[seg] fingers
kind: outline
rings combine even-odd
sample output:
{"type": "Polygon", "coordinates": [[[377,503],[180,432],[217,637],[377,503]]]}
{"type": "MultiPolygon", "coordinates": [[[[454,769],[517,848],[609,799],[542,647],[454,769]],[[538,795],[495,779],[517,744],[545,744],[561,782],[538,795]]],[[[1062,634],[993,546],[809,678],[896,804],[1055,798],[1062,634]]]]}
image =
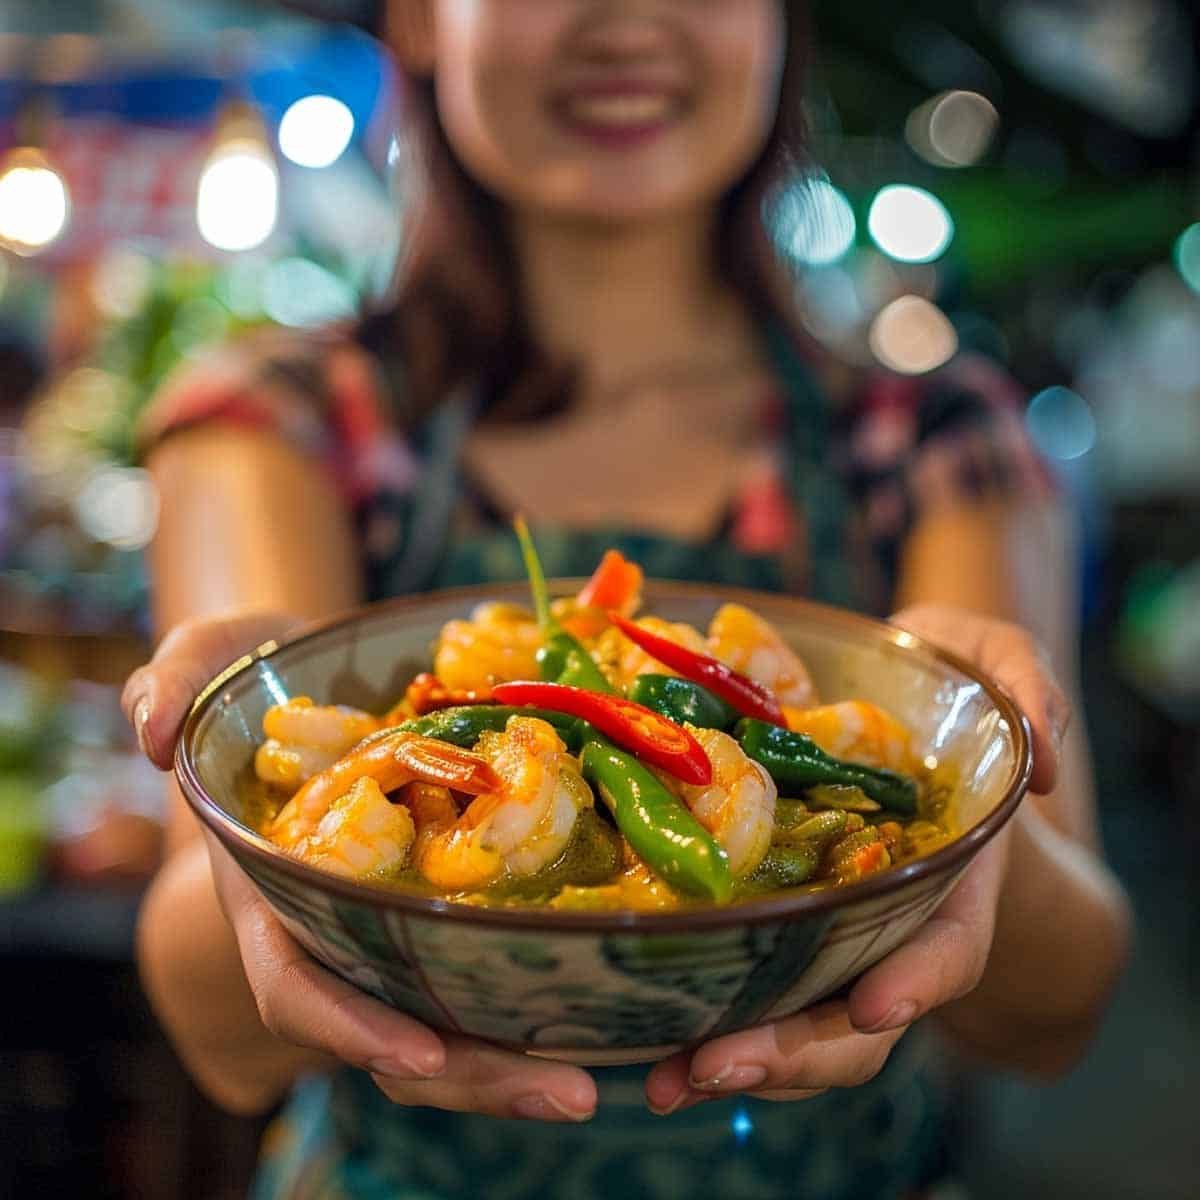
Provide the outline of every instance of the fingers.
{"type": "Polygon", "coordinates": [[[170,769],[178,730],[198,692],[220,671],[243,654],[270,639],[283,636],[296,623],[279,614],[255,613],[221,618],[191,620],[175,627],[163,640],[150,663],[136,670],[127,681],[122,697],[122,707],[135,732],[145,755],[162,770],[170,769]]]}
{"type": "Polygon", "coordinates": [[[593,1115],[596,1103],[596,1087],[590,1075],[578,1068],[528,1057],[467,1038],[449,1035],[443,1037],[446,1049],[445,1068],[440,1077],[424,1082],[413,1082],[410,1077],[374,1072],[375,1084],[396,1103],[413,1106],[428,1106],[455,1111],[556,1122],[583,1122],[593,1115]]]}
{"type": "Polygon", "coordinates": [[[786,1101],[810,1098],[828,1089],[860,1086],[880,1072],[893,1046],[913,1022],[934,1009],[971,991],[981,979],[991,946],[996,901],[1005,866],[1006,841],[999,839],[987,846],[932,918],[906,943],[865,974],[845,1001],[832,1001],[770,1025],[716,1039],[689,1055],[683,1052],[655,1066],[646,1080],[646,1095],[652,1110],[665,1115],[713,1098],[744,1092],[763,1099],[786,1101]]]}
{"type": "Polygon", "coordinates": [[[578,1068],[526,1057],[460,1036],[439,1034],[351,986],[316,963],[294,940],[225,850],[210,837],[209,842],[218,894],[235,931],[243,964],[260,1016],[267,1029],[286,1042],[318,1051],[370,1072],[378,1087],[395,1103],[554,1122],[587,1120],[595,1111],[596,1091],[592,1077],[578,1068]]]}
{"type": "Polygon", "coordinates": [[[992,944],[997,899],[1005,868],[1006,839],[998,839],[985,848],[938,910],[907,942],[867,972],[857,983],[848,997],[848,1016],[854,1028],[872,1034],[901,1029],[934,1009],[972,991],[981,980],[992,944]]]}
{"type": "Polygon", "coordinates": [[[218,896],[237,939],[240,956],[261,1020],[268,1030],[286,1042],[330,1054],[347,1063],[374,1071],[425,1079],[438,1075],[445,1067],[445,1049],[436,1033],[358,990],[318,965],[288,933],[271,909],[223,848],[207,835],[218,896]]]}
{"type": "Polygon", "coordinates": [[[1047,654],[1037,640],[1021,626],[935,605],[921,605],[908,608],[892,617],[893,623],[968,660],[992,677],[1010,695],[1029,721],[1033,737],[1033,762],[1032,790],[1043,795],[1052,792],[1056,784],[1063,743],[1072,715],[1071,703],[1056,679],[1047,654]]]}
{"type": "Polygon", "coordinates": [[[767,1099],[806,1099],[832,1088],[859,1086],[873,1078],[882,1068],[903,1029],[870,1036],[857,1031],[851,1024],[844,1001],[832,1001],[770,1025],[716,1039],[690,1055],[677,1055],[652,1069],[645,1088],[651,1108],[664,1115],[702,1101],[745,1092],[767,1099]]]}

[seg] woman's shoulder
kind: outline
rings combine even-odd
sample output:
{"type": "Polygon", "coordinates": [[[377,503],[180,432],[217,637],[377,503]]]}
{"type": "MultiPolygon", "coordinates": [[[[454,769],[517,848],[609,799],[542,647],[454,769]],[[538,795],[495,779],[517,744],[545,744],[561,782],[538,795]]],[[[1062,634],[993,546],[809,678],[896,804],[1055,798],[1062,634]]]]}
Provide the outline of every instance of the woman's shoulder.
{"type": "Polygon", "coordinates": [[[183,430],[214,423],[268,431],[331,468],[349,499],[355,502],[379,486],[381,470],[394,474],[398,463],[387,447],[396,442],[395,425],[379,360],[363,347],[353,326],[301,331],[266,326],[208,347],[175,366],[138,418],[135,434],[139,457],[146,458],[161,441],[183,430]]]}

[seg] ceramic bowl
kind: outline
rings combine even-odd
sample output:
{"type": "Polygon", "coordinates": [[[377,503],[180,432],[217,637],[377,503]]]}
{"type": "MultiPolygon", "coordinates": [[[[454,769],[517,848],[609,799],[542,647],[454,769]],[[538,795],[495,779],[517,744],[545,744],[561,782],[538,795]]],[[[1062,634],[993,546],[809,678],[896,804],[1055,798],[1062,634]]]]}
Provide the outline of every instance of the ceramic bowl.
{"type": "Polygon", "coordinates": [[[524,1051],[594,1066],[657,1060],[679,1047],[795,1013],[844,987],[908,938],[935,910],[976,855],[1013,814],[1027,786],[1031,764],[1028,726],[1009,698],[968,665],[889,625],[790,598],[689,585],[649,582],[644,590],[647,611],[704,628],[719,604],[736,599],[768,617],[806,661],[824,701],[861,697],[882,705],[912,727],[920,753],[955,763],[961,773],[961,836],[934,854],[853,884],[817,893],[779,892],[728,907],[653,914],[487,909],[371,887],[328,874],[286,855],[245,824],[237,785],[259,741],[265,709],[297,694],[383,712],[430,661],[430,647],[445,621],[466,616],[483,599],[525,599],[524,589],[500,586],[442,592],[372,606],[287,643],[265,645],[213,680],[186,721],[177,756],[177,774],[195,814],[218,837],[298,941],[332,972],[434,1028],[470,1035],[524,1051]]]}

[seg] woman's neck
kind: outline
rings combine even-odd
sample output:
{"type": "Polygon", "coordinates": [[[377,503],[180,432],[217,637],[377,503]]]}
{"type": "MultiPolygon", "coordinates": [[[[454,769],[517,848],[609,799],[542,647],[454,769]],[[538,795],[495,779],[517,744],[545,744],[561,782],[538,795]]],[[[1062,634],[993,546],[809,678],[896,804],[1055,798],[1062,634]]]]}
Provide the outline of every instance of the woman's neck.
{"type": "Polygon", "coordinates": [[[754,356],[758,346],[741,297],[720,277],[714,265],[714,213],[637,224],[595,225],[550,221],[542,215],[520,214],[513,219],[513,230],[533,335],[550,353],[581,365],[587,393],[601,394],[657,370],[673,372],[693,365],[698,372],[723,369],[754,356]]]}

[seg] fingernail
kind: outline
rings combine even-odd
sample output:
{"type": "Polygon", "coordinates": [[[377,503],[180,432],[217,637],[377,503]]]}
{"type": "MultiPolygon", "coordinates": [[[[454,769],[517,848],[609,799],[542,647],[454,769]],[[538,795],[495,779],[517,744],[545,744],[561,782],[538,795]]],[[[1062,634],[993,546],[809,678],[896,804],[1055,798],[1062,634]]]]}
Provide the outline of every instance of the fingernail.
{"type": "Polygon", "coordinates": [[[426,1080],[438,1077],[444,1073],[445,1069],[444,1061],[434,1062],[431,1056],[423,1060],[407,1058],[390,1058],[375,1060],[367,1064],[367,1068],[371,1073],[399,1079],[426,1080]]]}
{"type": "Polygon", "coordinates": [[[689,1081],[689,1086],[697,1090],[706,1091],[731,1091],[748,1090],[762,1084],[767,1078],[767,1070],[759,1065],[737,1066],[728,1064],[715,1075],[707,1079],[699,1080],[694,1078],[689,1081]]]}
{"type": "Polygon", "coordinates": [[[667,1106],[659,1106],[651,1103],[649,1107],[654,1114],[665,1117],[671,1115],[677,1111],[689,1100],[690,1096],[688,1089],[684,1088],[667,1106]]]}
{"type": "Polygon", "coordinates": [[[892,1007],[882,1020],[872,1026],[864,1028],[860,1032],[873,1034],[886,1032],[904,1027],[911,1023],[916,1014],[918,1006],[912,1000],[898,1003],[892,1007]]]}
{"type": "Polygon", "coordinates": [[[136,703],[133,709],[133,727],[138,744],[143,754],[148,758],[152,758],[152,747],[150,743],[147,728],[151,712],[150,697],[143,695],[136,703]]]}
{"type": "Polygon", "coordinates": [[[565,1120],[577,1123],[585,1122],[591,1118],[592,1112],[581,1113],[571,1110],[552,1096],[544,1093],[534,1093],[519,1098],[511,1105],[514,1115],[526,1119],[549,1121],[565,1120]]]}

